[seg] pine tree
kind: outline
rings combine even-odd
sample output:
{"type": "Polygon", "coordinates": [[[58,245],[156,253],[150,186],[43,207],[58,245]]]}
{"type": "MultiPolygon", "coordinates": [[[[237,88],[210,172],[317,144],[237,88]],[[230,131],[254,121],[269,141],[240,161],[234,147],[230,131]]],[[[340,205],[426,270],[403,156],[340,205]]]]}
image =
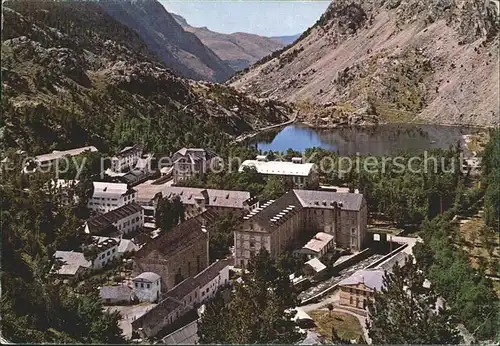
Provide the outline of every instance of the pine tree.
{"type": "Polygon", "coordinates": [[[294,307],[295,301],[290,282],[287,275],[279,270],[275,262],[266,250],[261,250],[249,264],[248,273],[242,276],[244,283],[236,283],[232,293],[230,303],[224,308],[216,304],[212,305],[200,322],[198,334],[202,342],[211,342],[241,344],[257,343],[268,344],[272,343],[289,344],[297,342],[301,337],[292,319],[296,311],[289,309],[294,307]],[[292,298],[284,296],[282,292],[290,292],[292,298]]]}
{"type": "Polygon", "coordinates": [[[439,299],[432,289],[424,287],[424,276],[410,256],[401,268],[396,262],[391,273],[386,273],[383,280],[384,284],[383,288],[375,294],[373,303],[369,304],[369,319],[367,325],[373,344],[455,344],[461,341],[459,334],[452,324],[452,317],[449,310],[435,306],[439,299]]]}

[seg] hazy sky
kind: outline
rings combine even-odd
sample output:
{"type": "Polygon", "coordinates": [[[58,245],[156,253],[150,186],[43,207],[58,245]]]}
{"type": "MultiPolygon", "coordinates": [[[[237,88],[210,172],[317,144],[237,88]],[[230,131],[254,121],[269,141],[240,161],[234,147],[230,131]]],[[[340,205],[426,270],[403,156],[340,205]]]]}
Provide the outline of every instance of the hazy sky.
{"type": "Polygon", "coordinates": [[[330,0],[297,1],[293,0],[277,0],[273,1],[267,0],[159,0],[169,12],[177,13],[185,18],[191,26],[200,27],[207,27],[213,31],[224,33],[245,32],[266,36],[281,36],[301,33],[316,22],[329,4],[330,0]]]}

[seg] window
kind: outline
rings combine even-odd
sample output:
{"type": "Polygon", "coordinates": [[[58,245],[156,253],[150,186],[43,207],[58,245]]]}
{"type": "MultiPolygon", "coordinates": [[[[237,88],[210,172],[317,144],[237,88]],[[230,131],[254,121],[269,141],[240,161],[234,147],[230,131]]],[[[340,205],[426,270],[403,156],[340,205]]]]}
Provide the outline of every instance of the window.
{"type": "Polygon", "coordinates": [[[135,286],[137,289],[139,286],[139,285],[136,281],[135,286]]]}
{"type": "Polygon", "coordinates": [[[144,284],[143,283],[140,284],[142,289],[143,287],[144,289],[144,284]]]}
{"type": "Polygon", "coordinates": [[[150,284],[147,284],[147,288],[149,289],[150,288],[150,284]]]}
{"type": "Polygon", "coordinates": [[[109,256],[110,255],[110,251],[107,251],[106,255],[109,256]]]}
{"type": "Polygon", "coordinates": [[[353,302],[353,298],[354,297],[350,296],[350,303],[352,306],[353,302]]]}
{"type": "Polygon", "coordinates": [[[114,247],[112,250],[112,253],[115,253],[116,249],[114,247]]]}

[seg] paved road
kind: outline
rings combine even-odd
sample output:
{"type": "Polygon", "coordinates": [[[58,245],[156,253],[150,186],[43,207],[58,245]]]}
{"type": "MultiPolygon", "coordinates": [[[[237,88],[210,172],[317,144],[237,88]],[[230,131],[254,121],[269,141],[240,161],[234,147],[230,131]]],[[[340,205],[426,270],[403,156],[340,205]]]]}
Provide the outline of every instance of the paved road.
{"type": "Polygon", "coordinates": [[[278,124],[268,126],[258,129],[253,132],[246,134],[238,136],[233,142],[234,143],[238,143],[250,138],[251,138],[262,132],[281,127],[291,124],[295,122],[298,116],[298,112],[295,112],[293,118],[285,122],[278,124]]]}

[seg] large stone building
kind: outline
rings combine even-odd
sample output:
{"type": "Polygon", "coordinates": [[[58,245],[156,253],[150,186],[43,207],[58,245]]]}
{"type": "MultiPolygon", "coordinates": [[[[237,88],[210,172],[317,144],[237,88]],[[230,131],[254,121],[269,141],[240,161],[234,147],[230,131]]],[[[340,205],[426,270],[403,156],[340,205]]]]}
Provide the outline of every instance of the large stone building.
{"type": "Polygon", "coordinates": [[[277,200],[272,200],[255,209],[251,213],[244,217],[244,220],[234,233],[235,251],[235,266],[247,266],[249,259],[262,248],[266,248],[272,256],[276,257],[288,248],[295,247],[301,233],[306,233],[313,237],[316,233],[321,232],[333,235],[335,247],[355,251],[361,250],[365,242],[367,222],[367,207],[363,194],[329,192],[329,191],[294,190],[288,192],[277,200]]]}
{"type": "Polygon", "coordinates": [[[183,180],[189,179],[197,174],[202,175],[208,172],[209,168],[217,163],[217,154],[210,150],[199,148],[182,148],[172,155],[173,168],[173,175],[174,183],[177,183],[183,180]]]}
{"type": "Polygon", "coordinates": [[[313,163],[303,163],[302,157],[292,158],[292,162],[278,161],[268,161],[267,156],[259,155],[256,160],[247,160],[243,162],[239,168],[240,173],[246,168],[255,169],[258,173],[263,175],[266,177],[273,176],[280,177],[292,183],[293,183],[294,188],[315,188],[318,184],[318,176],[316,168],[313,163]]]}
{"type": "Polygon", "coordinates": [[[144,272],[154,272],[161,276],[162,280],[161,286],[163,291],[169,290],[187,278],[194,276],[208,266],[209,261],[208,254],[208,236],[206,226],[216,215],[208,211],[198,216],[190,219],[178,225],[172,230],[168,232],[162,232],[158,237],[153,239],[147,243],[138,251],[134,257],[134,266],[133,270],[137,275],[144,272]]]}
{"type": "Polygon", "coordinates": [[[138,191],[137,202],[146,209],[148,215],[153,216],[159,198],[172,198],[178,195],[185,208],[185,219],[197,216],[207,210],[221,212],[228,211],[246,213],[250,211],[258,206],[258,200],[251,196],[250,192],[244,191],[210,189],[170,186],[164,184],[158,185],[147,182],[134,187],[138,191]]]}

